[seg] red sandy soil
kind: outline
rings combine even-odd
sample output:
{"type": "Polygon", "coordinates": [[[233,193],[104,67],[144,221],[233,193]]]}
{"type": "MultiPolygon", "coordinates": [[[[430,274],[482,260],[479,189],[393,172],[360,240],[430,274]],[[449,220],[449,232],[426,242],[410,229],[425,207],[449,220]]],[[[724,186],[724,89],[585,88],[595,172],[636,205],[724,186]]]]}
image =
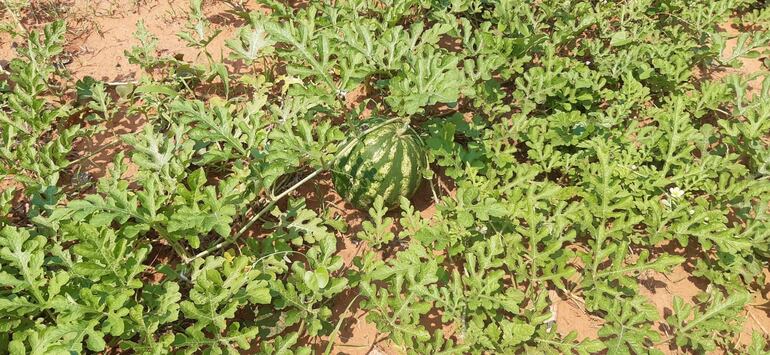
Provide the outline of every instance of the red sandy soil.
{"type": "MultiPolygon", "coordinates": [[[[143,20],[149,31],[159,38],[158,54],[168,55],[181,54],[188,60],[201,61],[205,58],[194,58],[196,51],[185,47],[176,34],[184,28],[188,10],[188,2],[183,0],[110,0],[98,1],[78,0],[36,1],[39,13],[35,16],[28,15],[22,18],[26,27],[33,28],[51,19],[51,14],[67,19],[70,28],[65,51],[72,61],[66,66],[75,80],[88,76],[109,82],[132,81],[141,75],[139,67],[128,63],[124,52],[138,43],[132,36],[138,21],[143,20]]],[[[333,307],[336,322],[340,317],[345,318],[332,352],[336,354],[396,354],[404,352],[388,342],[385,334],[379,334],[373,325],[365,320],[365,312],[357,307],[357,301],[345,312],[355,295],[352,291],[337,299],[333,307]]],[[[351,266],[352,259],[366,250],[365,244],[354,241],[353,237],[365,215],[346,204],[334,193],[328,176],[322,175],[315,181],[302,187],[296,195],[307,197],[310,207],[335,206],[338,214],[348,222],[350,229],[347,233],[339,235],[339,253],[347,266],[351,266]]],[[[662,315],[670,315],[673,296],[677,295],[691,302],[696,294],[704,290],[705,282],[692,276],[685,267],[678,267],[671,273],[666,275],[654,272],[643,275],[640,279],[642,293],[650,298],[662,315]]],[[[595,338],[603,320],[585,313],[579,298],[561,297],[552,292],[557,330],[563,335],[576,330],[580,338],[595,338]]],[[[228,12],[229,5],[221,1],[208,1],[204,6],[204,12],[215,28],[223,32],[208,46],[215,59],[226,58],[229,50],[223,45],[225,40],[233,37],[242,21],[228,12]]],[[[116,141],[119,135],[137,131],[146,123],[142,120],[119,113],[106,126],[106,130],[86,141],[78,141],[76,151],[89,152],[116,141]]],[[[739,341],[746,344],[750,341],[752,329],[766,333],[770,328],[770,311],[748,306],[744,313],[747,318],[739,341]]],[[[95,178],[103,176],[117,151],[126,150],[130,147],[118,145],[86,161],[81,168],[95,178]]],[[[430,218],[435,211],[430,190],[423,187],[414,202],[424,218],[430,218]]],[[[0,35],[0,66],[4,66],[14,55],[17,44],[12,42],[7,35],[0,35]]],[[[745,59],[741,69],[710,73],[714,79],[735,72],[751,73],[761,70],[761,62],[745,59]]],[[[763,292],[756,294],[754,304],[770,304],[770,290],[766,287],[763,292]]],[[[303,339],[320,353],[326,346],[328,339],[303,339]]],[[[349,94],[349,103],[352,108],[365,94],[365,90],[358,90],[349,94]]],[[[756,80],[751,83],[753,91],[758,91],[761,81],[756,80]]],[[[677,352],[661,344],[660,349],[669,354],[677,352]]],[[[246,0],[247,8],[258,11],[258,6],[246,0]]],[[[738,31],[726,25],[724,30],[732,35],[738,31]]],[[[10,182],[0,180],[0,189],[6,188],[10,182]]],[[[454,192],[450,185],[448,193],[454,192]]]]}

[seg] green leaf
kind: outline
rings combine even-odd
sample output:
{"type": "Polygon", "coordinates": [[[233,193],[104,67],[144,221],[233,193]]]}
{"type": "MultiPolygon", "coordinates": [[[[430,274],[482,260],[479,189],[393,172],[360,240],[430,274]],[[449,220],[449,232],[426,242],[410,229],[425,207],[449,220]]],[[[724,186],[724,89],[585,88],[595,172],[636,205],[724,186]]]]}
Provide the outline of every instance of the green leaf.
{"type": "Polygon", "coordinates": [[[267,34],[262,27],[249,28],[245,27],[240,29],[236,38],[232,39],[226,41],[226,46],[233,51],[230,56],[234,59],[241,59],[247,62],[252,62],[263,55],[269,54],[269,51],[265,50],[272,47],[274,43],[267,37],[267,34]]]}
{"type": "Polygon", "coordinates": [[[630,36],[628,32],[626,31],[620,31],[613,33],[613,34],[610,39],[610,46],[616,47],[620,47],[628,44],[634,41],[633,40],[633,39],[628,36],[630,36]]]}
{"type": "Polygon", "coordinates": [[[709,295],[710,299],[703,312],[685,302],[679,297],[675,296],[673,306],[673,314],[666,319],[673,332],[676,345],[680,347],[688,346],[701,351],[710,351],[716,349],[716,344],[712,334],[717,333],[730,337],[739,331],[741,318],[738,314],[751,298],[749,292],[738,292],[725,299],[719,291],[709,295]]]}

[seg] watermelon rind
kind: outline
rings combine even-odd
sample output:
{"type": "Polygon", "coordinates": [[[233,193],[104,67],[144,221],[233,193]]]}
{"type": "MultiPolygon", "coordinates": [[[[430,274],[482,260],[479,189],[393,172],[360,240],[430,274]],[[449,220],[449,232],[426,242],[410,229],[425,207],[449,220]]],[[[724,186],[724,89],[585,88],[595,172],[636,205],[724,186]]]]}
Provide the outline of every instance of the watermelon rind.
{"type": "Polygon", "coordinates": [[[425,150],[419,137],[408,125],[402,122],[385,123],[350,144],[344,144],[332,168],[332,180],[336,190],[341,197],[358,209],[366,210],[372,206],[376,197],[381,196],[386,207],[392,208],[398,205],[401,197],[411,198],[423,181],[422,174],[426,164],[425,150]]]}

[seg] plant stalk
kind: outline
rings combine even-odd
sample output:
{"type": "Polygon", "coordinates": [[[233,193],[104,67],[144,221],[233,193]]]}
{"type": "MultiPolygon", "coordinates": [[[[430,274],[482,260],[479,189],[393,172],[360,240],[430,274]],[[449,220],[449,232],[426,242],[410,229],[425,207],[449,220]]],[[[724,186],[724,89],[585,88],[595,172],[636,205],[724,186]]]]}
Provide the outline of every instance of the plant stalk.
{"type": "Polygon", "coordinates": [[[346,314],[361,294],[358,294],[351,300],[343,312],[328,340],[328,342],[323,355],[327,355],[331,354],[332,348],[333,346],[342,323],[346,318],[342,317],[346,314]]]}
{"type": "MultiPolygon", "coordinates": [[[[325,170],[325,166],[317,169],[301,180],[270,200],[270,202],[253,216],[249,220],[233,237],[218,243],[210,247],[206,250],[186,260],[187,263],[199,258],[205,257],[220,249],[230,245],[237,241],[259,218],[274,207],[276,203],[301,186],[312,179],[325,170]]],[[[361,134],[344,144],[329,164],[330,165],[340,157],[340,152],[344,151],[349,147],[359,142],[362,137],[383,126],[402,119],[398,118],[392,118],[367,129],[361,134]]]]}

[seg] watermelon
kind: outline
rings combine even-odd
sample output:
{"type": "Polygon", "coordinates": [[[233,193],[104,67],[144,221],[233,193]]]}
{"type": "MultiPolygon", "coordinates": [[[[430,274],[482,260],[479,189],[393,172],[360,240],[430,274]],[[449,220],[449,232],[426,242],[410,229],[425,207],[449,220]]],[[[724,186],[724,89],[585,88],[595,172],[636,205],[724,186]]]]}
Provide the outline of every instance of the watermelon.
{"type": "Polygon", "coordinates": [[[344,145],[332,167],[332,180],[335,188],[342,198],[357,208],[365,210],[371,207],[376,197],[381,196],[387,209],[398,205],[401,197],[410,198],[422,182],[422,173],[426,163],[425,151],[420,139],[410,127],[402,122],[383,123],[367,133],[356,142],[351,142],[344,145]]]}

